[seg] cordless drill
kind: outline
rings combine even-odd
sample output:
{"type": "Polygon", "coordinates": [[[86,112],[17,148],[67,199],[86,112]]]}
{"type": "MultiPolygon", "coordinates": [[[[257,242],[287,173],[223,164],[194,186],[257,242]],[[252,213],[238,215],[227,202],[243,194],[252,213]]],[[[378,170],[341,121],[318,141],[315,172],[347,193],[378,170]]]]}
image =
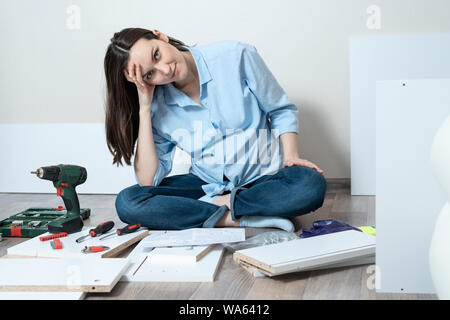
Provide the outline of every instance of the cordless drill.
{"type": "Polygon", "coordinates": [[[61,196],[64,202],[67,212],[67,213],[62,219],[54,220],[48,224],[48,231],[51,233],[58,233],[62,232],[73,233],[80,231],[84,225],[80,213],[80,207],[78,198],[75,189],[75,187],[85,182],[87,178],[87,172],[85,168],[80,166],[65,164],[58,164],[60,165],[41,167],[31,173],[42,179],[53,181],[53,185],[57,190],[57,196],[61,196]]]}

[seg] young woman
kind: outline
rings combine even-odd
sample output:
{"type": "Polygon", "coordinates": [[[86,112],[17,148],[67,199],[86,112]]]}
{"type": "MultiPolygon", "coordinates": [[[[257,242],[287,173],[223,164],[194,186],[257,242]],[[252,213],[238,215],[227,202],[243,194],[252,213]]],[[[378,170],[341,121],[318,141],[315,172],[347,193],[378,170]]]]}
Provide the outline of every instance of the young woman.
{"type": "Polygon", "coordinates": [[[198,227],[274,227],[290,231],[294,230],[291,218],[314,211],[322,206],[327,186],[321,169],[311,162],[300,158],[297,150],[298,110],[287,98],[285,93],[260,57],[255,47],[238,41],[221,41],[198,47],[188,47],[183,42],[167,36],[160,31],[137,28],[128,28],[114,34],[108,47],[104,62],[107,90],[105,126],[108,147],[114,158],[112,163],[122,164],[122,157],[129,166],[133,155],[137,184],[124,189],[118,194],[115,205],[120,219],[126,223],[139,223],[151,229],[184,229],[198,227]],[[176,145],[191,156],[191,168],[189,174],[166,177],[172,169],[172,161],[176,145]]]}

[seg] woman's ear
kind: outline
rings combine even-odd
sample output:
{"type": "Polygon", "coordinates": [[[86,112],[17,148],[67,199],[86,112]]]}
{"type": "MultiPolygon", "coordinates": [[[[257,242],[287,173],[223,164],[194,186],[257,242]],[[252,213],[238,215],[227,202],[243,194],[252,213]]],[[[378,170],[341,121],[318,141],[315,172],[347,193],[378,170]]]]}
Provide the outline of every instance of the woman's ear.
{"type": "Polygon", "coordinates": [[[159,39],[165,41],[165,42],[169,42],[169,40],[167,36],[163,33],[155,29],[155,30],[152,31],[159,39]]]}
{"type": "Polygon", "coordinates": [[[123,70],[124,75],[126,79],[130,82],[133,82],[131,78],[129,76],[127,70],[123,70]]]}

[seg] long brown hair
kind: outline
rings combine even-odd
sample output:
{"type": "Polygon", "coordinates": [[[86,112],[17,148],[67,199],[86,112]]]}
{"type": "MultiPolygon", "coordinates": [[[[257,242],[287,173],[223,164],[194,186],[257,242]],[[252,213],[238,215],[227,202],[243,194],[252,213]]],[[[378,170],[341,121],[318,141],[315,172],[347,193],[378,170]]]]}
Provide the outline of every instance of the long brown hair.
{"type": "MultiPolygon", "coordinates": [[[[134,154],[134,146],[138,137],[139,125],[139,100],[136,85],[128,81],[124,76],[123,71],[127,66],[129,58],[129,51],[135,42],[142,38],[150,40],[153,39],[159,39],[152,31],[140,28],[127,28],[115,33],[107,49],[104,60],[104,68],[107,87],[106,88],[105,115],[105,125],[107,145],[109,150],[113,156],[113,164],[122,165],[122,156],[127,165],[131,165],[131,158],[134,154]]],[[[186,45],[178,40],[168,36],[169,43],[181,51],[188,51],[188,49],[181,47],[186,45]]]]}

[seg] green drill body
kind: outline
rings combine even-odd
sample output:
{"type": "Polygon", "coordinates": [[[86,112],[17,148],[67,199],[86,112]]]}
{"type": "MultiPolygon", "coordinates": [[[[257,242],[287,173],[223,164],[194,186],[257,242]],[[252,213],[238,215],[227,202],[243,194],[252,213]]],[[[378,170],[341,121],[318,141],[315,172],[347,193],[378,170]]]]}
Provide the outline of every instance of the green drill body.
{"type": "Polygon", "coordinates": [[[58,233],[62,232],[73,233],[82,230],[83,224],[80,212],[80,207],[78,197],[75,190],[76,186],[85,182],[87,178],[87,172],[85,168],[80,166],[63,164],[53,166],[41,167],[34,172],[39,178],[52,181],[54,186],[57,190],[57,195],[62,197],[67,211],[67,214],[61,219],[53,221],[48,224],[48,229],[50,233],[58,233]]]}

